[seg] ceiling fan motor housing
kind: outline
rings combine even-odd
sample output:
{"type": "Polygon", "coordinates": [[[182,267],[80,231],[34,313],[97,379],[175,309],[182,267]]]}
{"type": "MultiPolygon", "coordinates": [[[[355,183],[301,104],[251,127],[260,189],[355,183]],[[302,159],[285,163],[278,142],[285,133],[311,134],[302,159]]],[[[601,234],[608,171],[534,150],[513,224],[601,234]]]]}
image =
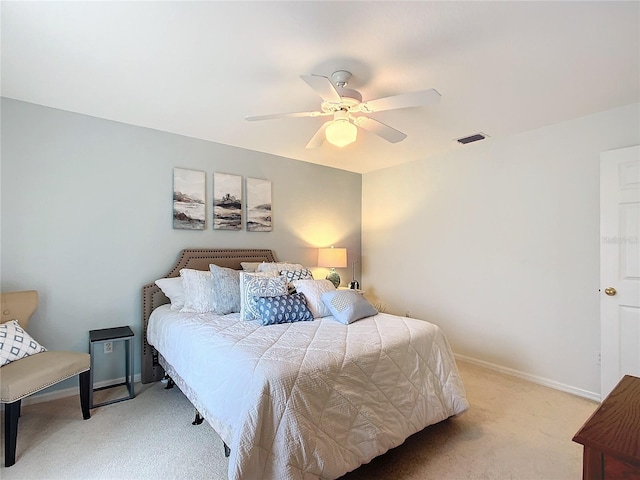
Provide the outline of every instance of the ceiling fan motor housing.
{"type": "Polygon", "coordinates": [[[341,87],[335,87],[342,100],[338,103],[326,101],[322,102],[321,107],[324,112],[335,112],[341,110],[345,110],[349,111],[352,110],[362,102],[362,96],[358,91],[341,87]]]}
{"type": "Polygon", "coordinates": [[[321,105],[322,110],[327,113],[334,113],[340,111],[353,111],[362,101],[362,95],[356,90],[345,88],[352,75],[350,72],[343,70],[338,70],[331,75],[331,80],[337,92],[341,98],[339,102],[324,101],[321,105]]]}
{"type": "Polygon", "coordinates": [[[345,87],[350,79],[352,75],[350,72],[343,70],[338,70],[332,74],[331,79],[334,84],[339,87],[345,87]]]}

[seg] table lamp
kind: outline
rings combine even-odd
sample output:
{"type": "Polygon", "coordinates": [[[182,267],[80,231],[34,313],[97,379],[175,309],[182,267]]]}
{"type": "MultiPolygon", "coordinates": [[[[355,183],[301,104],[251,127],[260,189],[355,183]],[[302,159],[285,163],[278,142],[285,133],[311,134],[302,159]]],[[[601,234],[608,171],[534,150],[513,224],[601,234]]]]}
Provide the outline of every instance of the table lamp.
{"type": "Polygon", "coordinates": [[[335,268],[346,268],[347,264],[347,248],[334,248],[333,246],[329,248],[320,248],[318,251],[318,266],[330,268],[331,270],[327,276],[326,279],[332,282],[337,289],[339,287],[341,280],[339,275],[335,270],[335,268]]]}

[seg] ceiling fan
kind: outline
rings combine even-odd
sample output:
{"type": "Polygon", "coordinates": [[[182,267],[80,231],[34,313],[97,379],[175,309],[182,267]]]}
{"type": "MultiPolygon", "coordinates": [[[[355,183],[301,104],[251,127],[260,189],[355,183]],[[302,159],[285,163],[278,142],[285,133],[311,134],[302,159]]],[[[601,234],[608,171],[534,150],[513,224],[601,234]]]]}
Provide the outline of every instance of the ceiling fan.
{"type": "Polygon", "coordinates": [[[400,142],[406,138],[406,134],[378,121],[364,115],[388,110],[431,105],[437,103],[441,96],[435,89],[426,90],[391,96],[363,102],[361,94],[356,90],[345,88],[352,75],[349,71],[340,70],[333,73],[330,79],[324,76],[316,75],[301,75],[301,77],[323,100],[319,111],[286,113],[244,117],[249,121],[265,120],[292,117],[313,117],[330,116],[334,118],[325,122],[307,144],[305,148],[316,148],[322,145],[325,139],[330,143],[339,147],[343,147],[352,143],[356,140],[358,127],[375,134],[392,143],[400,142]]]}

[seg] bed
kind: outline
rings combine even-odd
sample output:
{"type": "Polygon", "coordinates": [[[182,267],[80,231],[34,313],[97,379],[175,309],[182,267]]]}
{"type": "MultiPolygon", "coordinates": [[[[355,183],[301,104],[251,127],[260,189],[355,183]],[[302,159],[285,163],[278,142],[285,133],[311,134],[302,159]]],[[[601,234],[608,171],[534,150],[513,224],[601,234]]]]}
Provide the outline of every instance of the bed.
{"type": "MultiPolygon", "coordinates": [[[[184,313],[171,309],[169,302],[156,283],[143,286],[143,345],[142,380],[146,383],[159,380],[167,373],[230,449],[228,476],[230,480],[249,479],[328,479],[337,478],[404,442],[406,438],[428,426],[464,412],[468,407],[463,385],[446,337],[437,326],[425,321],[379,313],[345,325],[330,316],[305,321],[264,326],[258,322],[242,320],[240,314],[184,313]]],[[[241,262],[276,262],[271,250],[216,250],[184,249],[166,277],[178,277],[182,268],[207,271],[210,264],[241,270],[241,262]]]]}

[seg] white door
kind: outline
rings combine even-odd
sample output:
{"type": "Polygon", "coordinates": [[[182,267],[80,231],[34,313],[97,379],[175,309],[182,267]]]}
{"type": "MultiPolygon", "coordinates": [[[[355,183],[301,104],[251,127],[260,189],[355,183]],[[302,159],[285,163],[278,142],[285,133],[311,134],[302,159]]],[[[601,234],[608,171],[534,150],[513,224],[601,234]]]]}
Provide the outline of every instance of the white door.
{"type": "Polygon", "coordinates": [[[601,236],[600,257],[601,372],[601,399],[605,398],[625,374],[640,376],[640,146],[635,146],[601,153],[600,202],[600,232],[601,236]]]}

